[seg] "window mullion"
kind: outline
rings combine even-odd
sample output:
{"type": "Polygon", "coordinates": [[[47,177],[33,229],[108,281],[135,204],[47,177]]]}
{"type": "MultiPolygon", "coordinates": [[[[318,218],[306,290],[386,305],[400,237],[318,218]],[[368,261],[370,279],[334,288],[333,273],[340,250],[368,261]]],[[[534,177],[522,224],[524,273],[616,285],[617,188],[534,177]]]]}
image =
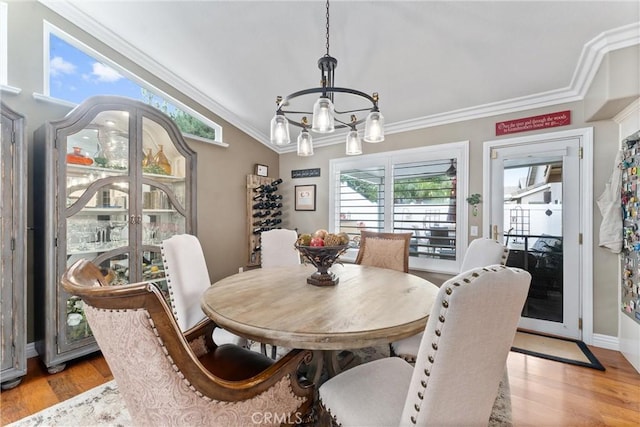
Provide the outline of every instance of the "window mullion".
{"type": "Polygon", "coordinates": [[[391,159],[387,159],[385,167],[385,185],[384,216],[384,228],[385,232],[393,232],[394,224],[393,218],[394,216],[394,172],[394,166],[391,159]]]}

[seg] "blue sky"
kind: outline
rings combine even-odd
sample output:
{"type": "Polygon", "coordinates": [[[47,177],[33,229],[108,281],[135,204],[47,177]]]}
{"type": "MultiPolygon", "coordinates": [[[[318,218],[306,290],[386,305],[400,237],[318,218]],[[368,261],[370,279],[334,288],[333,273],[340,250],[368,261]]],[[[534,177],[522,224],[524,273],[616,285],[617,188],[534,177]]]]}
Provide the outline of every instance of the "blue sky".
{"type": "MultiPolygon", "coordinates": [[[[153,92],[153,99],[151,103],[143,94],[141,86],[133,82],[114,69],[85,53],[54,34],[50,32],[49,49],[49,96],[77,104],[81,103],[89,97],[97,95],[118,95],[146,102],[170,115],[183,111],[172,103],[165,101],[163,97],[153,92]]],[[[210,138],[205,133],[201,137],[210,138]]]]}
{"type": "Polygon", "coordinates": [[[50,96],[79,104],[87,98],[94,95],[119,95],[141,100],[142,94],[140,86],[132,82],[112,68],[98,61],[51,33],[50,38],[50,96]]]}

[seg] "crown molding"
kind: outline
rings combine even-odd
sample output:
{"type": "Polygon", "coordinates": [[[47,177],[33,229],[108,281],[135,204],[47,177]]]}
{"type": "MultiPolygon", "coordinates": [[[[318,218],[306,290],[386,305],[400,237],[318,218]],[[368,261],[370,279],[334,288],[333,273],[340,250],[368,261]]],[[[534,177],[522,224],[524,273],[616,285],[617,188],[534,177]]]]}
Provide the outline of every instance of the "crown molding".
{"type": "MultiPolygon", "coordinates": [[[[397,122],[385,124],[385,134],[389,135],[431,127],[511,113],[578,101],[584,98],[602,61],[606,54],[612,51],[640,44],[640,21],[624,26],[606,31],[595,37],[584,46],[569,87],[541,93],[466,108],[397,122]]],[[[314,146],[319,147],[339,143],[338,138],[323,138],[319,141],[314,140],[314,146]]],[[[295,151],[295,147],[277,150],[281,153],[295,151]]]]}
{"type": "MultiPolygon", "coordinates": [[[[385,133],[389,135],[420,129],[521,111],[578,101],[583,99],[605,55],[612,51],[640,44],[640,22],[627,25],[603,32],[584,45],[569,87],[462,109],[386,124],[385,133]]],[[[296,151],[296,144],[292,143],[284,147],[274,147],[269,140],[269,136],[244,122],[241,118],[150,57],[104,26],[68,2],[56,0],[37,0],[42,4],[128,58],[135,58],[136,63],[253,138],[270,149],[280,154],[296,151]]],[[[344,142],[344,136],[339,134],[313,140],[316,148],[344,142]]]]}

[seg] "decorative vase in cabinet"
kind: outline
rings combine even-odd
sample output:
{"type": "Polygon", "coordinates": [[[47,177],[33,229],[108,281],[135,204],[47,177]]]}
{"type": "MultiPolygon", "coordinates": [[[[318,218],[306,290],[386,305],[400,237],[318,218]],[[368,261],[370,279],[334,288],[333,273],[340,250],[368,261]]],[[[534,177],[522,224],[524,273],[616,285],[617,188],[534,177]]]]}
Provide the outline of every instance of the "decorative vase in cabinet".
{"type": "Polygon", "coordinates": [[[174,234],[196,233],[195,189],[196,153],[188,147],[175,123],[161,111],[141,102],[116,96],[100,96],[87,99],[60,120],[47,123],[34,133],[34,186],[44,193],[36,199],[34,213],[37,269],[34,288],[36,301],[42,301],[44,307],[36,320],[36,349],[50,373],[64,369],[65,362],[98,350],[90,328],[86,320],[81,300],[64,292],[58,285],[60,277],[66,269],[79,258],[88,259],[100,267],[111,285],[149,281],[166,291],[160,251],[160,242],[174,234]],[[143,165],[143,159],[162,147],[167,162],[184,166],[172,174],[151,165],[143,165]],[[148,204],[149,194],[153,194],[162,203],[148,204]],[[78,151],[92,162],[74,158],[78,151]],[[94,159],[83,153],[96,153],[94,159]]]}
{"type": "Polygon", "coordinates": [[[27,372],[27,360],[26,355],[27,337],[26,300],[27,296],[26,275],[26,238],[27,222],[26,195],[27,188],[26,173],[25,118],[1,101],[0,175],[0,201],[2,208],[2,222],[0,228],[1,259],[0,266],[0,279],[1,291],[0,295],[1,315],[1,362],[0,380],[2,389],[9,389],[18,385],[27,372]]]}

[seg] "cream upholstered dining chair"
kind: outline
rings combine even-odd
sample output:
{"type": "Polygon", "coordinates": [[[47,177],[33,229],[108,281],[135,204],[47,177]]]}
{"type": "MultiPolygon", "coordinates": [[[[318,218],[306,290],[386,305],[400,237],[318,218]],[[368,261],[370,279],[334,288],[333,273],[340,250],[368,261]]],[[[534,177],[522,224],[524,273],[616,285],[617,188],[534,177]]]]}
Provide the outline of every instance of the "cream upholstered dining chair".
{"type": "MultiPolygon", "coordinates": [[[[208,319],[200,305],[200,298],[204,292],[211,284],[207,267],[201,245],[197,237],[189,234],[179,234],[162,241],[161,246],[161,252],[169,294],[169,298],[173,314],[180,328],[183,332],[208,319]]],[[[215,328],[213,339],[218,344],[235,344],[244,347],[248,347],[248,340],[221,328],[215,328]]]]}
{"type": "Polygon", "coordinates": [[[529,272],[498,265],[466,271],[445,282],[440,289],[428,320],[414,367],[404,360],[396,357],[380,359],[357,366],[337,375],[319,387],[322,419],[344,426],[474,426],[487,425],[500,383],[504,375],[507,356],[513,341],[522,308],[526,299],[531,278],[529,272]]]}
{"type": "Polygon", "coordinates": [[[473,268],[481,267],[496,264],[505,265],[509,252],[507,247],[498,241],[488,238],[480,238],[472,241],[469,245],[464,256],[460,271],[463,272],[473,268]]]}
{"type": "Polygon", "coordinates": [[[274,229],[261,233],[261,267],[264,268],[298,265],[301,263],[300,256],[294,246],[298,237],[296,230],[284,229],[274,229]]]}
{"type": "MultiPolygon", "coordinates": [[[[298,237],[296,230],[284,229],[274,229],[261,233],[261,267],[266,268],[292,266],[301,264],[300,255],[294,246],[298,237]]],[[[278,350],[276,345],[271,346],[271,358],[276,359],[278,355],[278,350]]],[[[263,354],[267,355],[267,345],[261,342],[261,350],[263,354]]]]}
{"type": "Polygon", "coordinates": [[[410,239],[414,233],[382,233],[363,230],[361,232],[359,250],[354,263],[358,264],[409,272],[409,255],[410,239]]]}
{"type": "MultiPolygon", "coordinates": [[[[465,253],[460,271],[464,272],[470,269],[498,264],[505,265],[508,255],[508,249],[502,244],[497,241],[487,238],[483,238],[473,240],[465,253]]],[[[415,361],[422,337],[421,333],[398,341],[391,343],[391,353],[401,357],[410,362],[415,361]]]]}
{"type": "Polygon", "coordinates": [[[276,362],[262,355],[231,344],[217,346],[211,338],[215,324],[210,321],[203,322],[183,335],[163,296],[156,286],[146,282],[117,286],[108,286],[98,267],[87,260],[78,260],[64,273],[61,282],[66,291],[81,298],[89,325],[115,379],[123,399],[135,425],[210,425],[251,425],[258,420],[270,425],[279,425],[283,418],[296,419],[309,411],[313,401],[314,388],[299,377],[297,372],[301,364],[310,362],[312,355],[309,351],[294,350],[276,362]]]}

